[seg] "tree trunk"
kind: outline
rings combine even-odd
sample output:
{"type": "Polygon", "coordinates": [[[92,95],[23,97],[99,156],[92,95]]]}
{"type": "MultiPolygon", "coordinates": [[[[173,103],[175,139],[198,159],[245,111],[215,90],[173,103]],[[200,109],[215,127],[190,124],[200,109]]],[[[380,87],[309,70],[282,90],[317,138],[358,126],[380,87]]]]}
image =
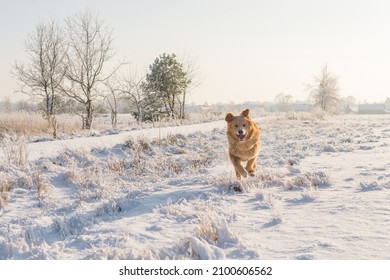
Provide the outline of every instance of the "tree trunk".
{"type": "Polygon", "coordinates": [[[140,106],[137,107],[138,111],[138,115],[137,118],[138,124],[141,124],[143,120],[142,109],[141,110],[140,106]]]}
{"type": "Polygon", "coordinates": [[[114,110],[111,111],[111,116],[112,126],[115,127],[117,126],[117,112],[114,110]]]}
{"type": "Polygon", "coordinates": [[[183,99],[181,107],[181,111],[180,115],[181,114],[180,118],[183,119],[185,118],[185,106],[186,92],[184,91],[183,95],[183,99]]]}
{"type": "Polygon", "coordinates": [[[90,129],[91,129],[93,118],[93,107],[91,101],[87,101],[86,106],[86,115],[84,121],[85,119],[85,126],[84,128],[89,130],[90,129]]]}
{"type": "Polygon", "coordinates": [[[52,129],[53,140],[54,139],[58,138],[57,137],[58,124],[57,120],[56,115],[52,114],[48,116],[48,121],[49,125],[52,129]]]}

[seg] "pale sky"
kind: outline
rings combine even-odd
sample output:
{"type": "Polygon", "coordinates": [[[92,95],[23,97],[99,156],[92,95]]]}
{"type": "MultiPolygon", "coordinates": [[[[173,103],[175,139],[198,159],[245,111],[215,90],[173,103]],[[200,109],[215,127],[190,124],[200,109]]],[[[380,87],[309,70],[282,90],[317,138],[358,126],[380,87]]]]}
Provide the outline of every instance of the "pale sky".
{"type": "Polygon", "coordinates": [[[164,53],[175,53],[180,57],[189,53],[196,58],[201,72],[202,84],[189,95],[189,102],[201,103],[260,101],[272,101],[279,92],[292,95],[295,100],[306,100],[308,96],[306,85],[313,82],[313,76],[318,74],[322,66],[327,63],[329,71],[339,76],[340,96],[353,96],[360,102],[381,102],[390,96],[390,1],[328,0],[324,1],[316,0],[239,0],[235,1],[219,0],[137,0],[111,0],[107,1],[69,0],[0,0],[0,35],[1,41],[0,64],[0,102],[8,95],[13,100],[21,99],[22,94],[13,94],[17,84],[10,75],[11,66],[15,60],[26,61],[24,45],[28,33],[33,31],[37,24],[55,19],[60,21],[67,17],[83,11],[87,8],[96,14],[114,29],[113,35],[117,61],[125,57],[139,73],[145,73],[158,55],[164,53]]]}

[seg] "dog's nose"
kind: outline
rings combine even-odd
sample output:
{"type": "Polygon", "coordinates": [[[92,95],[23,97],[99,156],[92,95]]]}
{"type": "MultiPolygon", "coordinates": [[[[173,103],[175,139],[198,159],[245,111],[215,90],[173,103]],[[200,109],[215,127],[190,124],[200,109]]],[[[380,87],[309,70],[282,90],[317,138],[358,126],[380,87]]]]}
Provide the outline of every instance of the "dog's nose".
{"type": "Polygon", "coordinates": [[[243,134],[243,130],[239,129],[241,130],[238,130],[239,135],[240,134],[243,134]]]}

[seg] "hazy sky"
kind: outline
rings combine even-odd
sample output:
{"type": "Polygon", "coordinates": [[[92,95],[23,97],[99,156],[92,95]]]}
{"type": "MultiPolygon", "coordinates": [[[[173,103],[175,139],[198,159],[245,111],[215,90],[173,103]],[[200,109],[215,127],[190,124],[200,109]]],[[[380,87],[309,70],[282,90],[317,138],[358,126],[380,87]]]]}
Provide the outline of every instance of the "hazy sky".
{"type": "Polygon", "coordinates": [[[196,58],[201,72],[202,84],[192,92],[189,101],[199,103],[258,101],[272,101],[279,92],[292,95],[294,99],[305,100],[308,95],[305,84],[310,84],[326,62],[330,71],[339,77],[341,96],[354,96],[359,101],[380,102],[390,96],[390,1],[328,0],[290,0],[239,0],[235,1],[219,0],[141,0],[120,0],[98,1],[76,0],[0,0],[0,34],[1,42],[0,65],[0,101],[6,96],[11,96],[11,100],[19,99],[22,95],[15,95],[16,83],[9,75],[14,60],[26,61],[24,45],[28,33],[33,31],[37,24],[55,19],[60,20],[89,8],[114,29],[113,37],[118,61],[125,57],[139,73],[145,73],[158,54],[175,52],[179,57],[189,53],[196,58]]]}

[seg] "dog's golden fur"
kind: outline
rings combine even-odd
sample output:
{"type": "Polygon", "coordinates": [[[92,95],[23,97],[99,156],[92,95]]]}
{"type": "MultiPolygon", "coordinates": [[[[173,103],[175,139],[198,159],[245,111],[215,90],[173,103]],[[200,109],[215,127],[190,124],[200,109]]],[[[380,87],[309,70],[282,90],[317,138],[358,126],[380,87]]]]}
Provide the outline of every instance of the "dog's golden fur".
{"type": "Polygon", "coordinates": [[[227,133],[226,131],[229,147],[229,155],[232,163],[235,169],[237,178],[246,177],[248,173],[251,176],[255,176],[256,172],[256,164],[260,149],[260,130],[254,121],[249,116],[250,113],[249,109],[245,109],[239,116],[236,116],[232,113],[227,113],[225,119],[227,123],[227,133]],[[243,162],[247,162],[245,169],[242,165],[243,162]]]}

